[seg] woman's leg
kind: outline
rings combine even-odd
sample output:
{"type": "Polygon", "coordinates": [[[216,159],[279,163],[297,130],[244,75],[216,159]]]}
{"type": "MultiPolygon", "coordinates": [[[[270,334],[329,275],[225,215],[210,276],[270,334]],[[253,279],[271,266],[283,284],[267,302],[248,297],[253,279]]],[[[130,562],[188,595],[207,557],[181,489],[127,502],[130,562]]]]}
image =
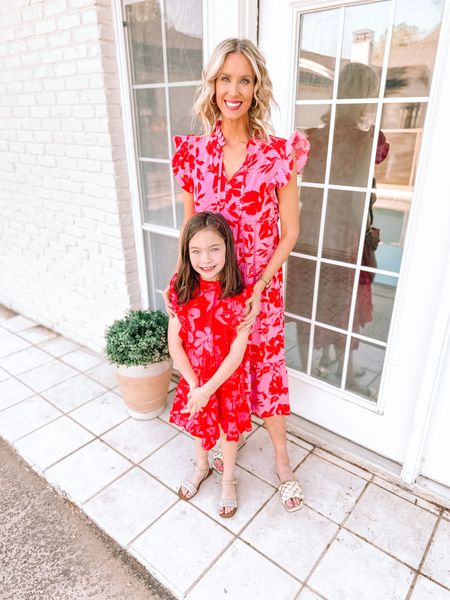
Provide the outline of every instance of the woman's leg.
{"type": "MultiPolygon", "coordinates": [[[[264,419],[266,427],[269,433],[273,445],[275,457],[275,469],[281,481],[282,482],[295,479],[295,476],[290,465],[290,461],[287,449],[286,424],[286,418],[282,415],[275,415],[264,419]]],[[[301,502],[297,497],[286,501],[287,508],[291,508],[295,506],[299,506],[301,502]]]]}
{"type": "MultiPolygon", "coordinates": [[[[205,477],[205,471],[209,468],[208,457],[208,452],[204,450],[201,444],[202,441],[201,438],[194,438],[195,449],[196,463],[196,467],[193,473],[188,480],[190,482],[197,488],[198,486],[205,477]]],[[[192,494],[182,486],[181,487],[183,494],[190,498],[192,494]]]]}
{"type": "MultiPolygon", "coordinates": [[[[233,482],[235,478],[235,467],[237,452],[238,442],[228,441],[225,435],[221,428],[220,433],[220,443],[223,456],[223,467],[224,467],[222,479],[222,499],[236,499],[237,497],[236,486],[226,482],[233,482]]],[[[227,514],[234,510],[230,507],[220,507],[218,511],[222,514],[227,514]]]]}

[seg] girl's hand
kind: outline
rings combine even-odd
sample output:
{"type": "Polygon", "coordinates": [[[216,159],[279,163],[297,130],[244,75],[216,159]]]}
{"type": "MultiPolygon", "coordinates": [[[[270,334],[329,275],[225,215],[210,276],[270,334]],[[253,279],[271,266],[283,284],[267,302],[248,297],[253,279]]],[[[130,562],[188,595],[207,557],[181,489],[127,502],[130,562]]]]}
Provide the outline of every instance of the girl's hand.
{"type": "Polygon", "coordinates": [[[237,331],[244,330],[242,329],[250,328],[253,324],[260,311],[261,296],[264,288],[264,284],[257,282],[254,287],[252,296],[246,301],[246,305],[249,306],[249,310],[244,318],[237,328],[237,331]]]}
{"type": "Polygon", "coordinates": [[[195,414],[203,409],[207,404],[209,400],[210,396],[205,389],[205,385],[200,387],[197,387],[191,390],[188,395],[188,401],[185,408],[180,412],[185,413],[189,413],[190,418],[195,414]]]}
{"type": "Polygon", "coordinates": [[[164,290],[162,293],[162,297],[164,301],[166,310],[170,318],[171,317],[175,317],[177,315],[176,314],[173,309],[173,306],[170,300],[169,293],[169,286],[170,288],[169,284],[164,290]]]}

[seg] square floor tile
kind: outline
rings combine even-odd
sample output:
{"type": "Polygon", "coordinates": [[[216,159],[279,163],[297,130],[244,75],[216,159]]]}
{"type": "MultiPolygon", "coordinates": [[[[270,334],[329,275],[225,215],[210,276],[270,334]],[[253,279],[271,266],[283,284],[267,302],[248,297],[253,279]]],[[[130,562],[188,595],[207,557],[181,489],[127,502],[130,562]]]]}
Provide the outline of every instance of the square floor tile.
{"type": "Polygon", "coordinates": [[[450,522],[445,520],[441,520],[434,535],[433,539],[424,564],[422,570],[424,574],[428,575],[433,579],[449,588],[450,588],[450,522]]]}
{"type": "Polygon", "coordinates": [[[346,527],[386,551],[415,568],[418,567],[436,522],[436,516],[387,491],[370,483],[347,521],[346,527]]]}
{"type": "Polygon", "coordinates": [[[338,530],[337,526],[329,520],[304,506],[301,510],[290,514],[283,508],[278,493],[262,510],[242,533],[241,538],[247,541],[258,550],[283,567],[300,580],[304,581],[309,572],[338,530]]]}
{"type": "Polygon", "coordinates": [[[62,337],[58,337],[49,341],[41,342],[40,347],[50,354],[55,357],[60,357],[79,348],[79,344],[76,343],[66,338],[62,337]]]}
{"type": "Polygon", "coordinates": [[[117,386],[117,380],[113,369],[111,365],[107,363],[103,363],[85,372],[85,374],[101,384],[108,388],[113,388],[117,386]]]}
{"type": "Polygon", "coordinates": [[[313,590],[329,599],[363,600],[404,600],[415,573],[401,563],[390,557],[366,542],[346,531],[340,531],[328,550],[313,573],[308,583],[313,590]]]}
{"type": "Polygon", "coordinates": [[[2,382],[10,377],[10,374],[5,371],[4,369],[0,368],[0,382],[2,382]]]}
{"type": "Polygon", "coordinates": [[[31,370],[18,376],[21,381],[27,385],[28,385],[38,393],[48,389],[53,386],[62,382],[79,373],[73,369],[58,360],[54,360],[31,370]]]}
{"type": "Polygon", "coordinates": [[[41,326],[36,326],[21,332],[20,331],[20,336],[28,341],[33,344],[40,344],[40,343],[57,337],[57,333],[45,327],[41,326]]]}
{"type": "Polygon", "coordinates": [[[103,358],[98,354],[86,349],[79,349],[64,355],[61,359],[62,361],[79,370],[80,371],[85,371],[103,362],[103,358]]]}
{"type": "Polygon", "coordinates": [[[0,366],[7,370],[14,376],[49,362],[53,359],[50,355],[36,347],[32,346],[25,349],[14,353],[0,359],[0,366]]]}
{"type": "Polygon", "coordinates": [[[142,421],[131,418],[117,426],[102,436],[102,439],[133,462],[138,463],[178,433],[173,428],[157,419],[142,421]]]}
{"type": "Polygon", "coordinates": [[[414,587],[410,600],[450,600],[450,591],[420,575],[414,587]]]}
{"type": "Polygon", "coordinates": [[[16,379],[11,377],[11,378],[5,380],[0,383],[0,410],[8,407],[34,395],[34,391],[16,379]]]}
{"type": "Polygon", "coordinates": [[[298,445],[304,448],[309,451],[313,450],[314,446],[296,435],[294,435],[291,433],[287,432],[287,439],[293,443],[298,445]]]}
{"type": "Polygon", "coordinates": [[[170,588],[181,594],[186,592],[201,575],[217,558],[220,554],[233,539],[232,534],[210,519],[190,504],[181,500],[168,511],[130,545],[149,569],[163,584],[170,583],[170,588]]]}
{"type": "Polygon", "coordinates": [[[130,417],[121,397],[110,390],[95,399],[84,404],[78,408],[70,412],[71,417],[85,427],[97,435],[100,435],[126,419],[130,417]]]}
{"type": "Polygon", "coordinates": [[[378,476],[374,476],[371,482],[385,489],[406,500],[408,500],[414,504],[431,512],[437,515],[440,515],[440,507],[424,499],[417,496],[413,493],[398,484],[392,483],[378,476]]]}
{"type": "Polygon", "coordinates": [[[6,409],[0,413],[0,435],[12,443],[25,435],[61,416],[62,413],[45,400],[37,396],[33,396],[25,400],[6,409]]]}
{"type": "Polygon", "coordinates": [[[71,378],[45,391],[40,394],[64,412],[68,412],[89,401],[107,392],[106,388],[83,374],[71,378]]]}
{"type": "Polygon", "coordinates": [[[9,334],[0,338],[0,358],[8,356],[8,355],[24,349],[30,347],[30,343],[13,334],[9,334]]]}
{"type": "Polygon", "coordinates": [[[6,329],[14,333],[19,332],[37,325],[37,323],[21,315],[18,315],[13,317],[2,322],[2,326],[6,329]]]}
{"type": "Polygon", "coordinates": [[[121,544],[125,546],[178,500],[178,496],[169,490],[141,469],[136,466],[83,505],[83,510],[110,535],[121,544]]]}
{"type": "Polygon", "coordinates": [[[0,322],[4,321],[13,317],[17,315],[17,313],[3,305],[0,305],[0,322]]]}
{"type": "Polygon", "coordinates": [[[304,587],[298,597],[298,600],[321,600],[321,597],[320,597],[316,594],[306,587],[304,587]]]}
{"type": "Polygon", "coordinates": [[[0,324],[0,338],[5,338],[3,337],[10,336],[11,334],[11,332],[6,329],[4,329],[0,324]]]}
{"type": "Polygon", "coordinates": [[[132,466],[130,462],[99,440],[95,440],[46,470],[46,477],[51,484],[57,486],[70,496],[73,501],[79,504],[83,503],[126,471],[132,466]]]}
{"type": "MultiPolygon", "coordinates": [[[[246,445],[239,450],[237,460],[237,464],[273,485],[278,486],[279,482],[274,473],[274,461],[273,448],[268,433],[264,428],[260,427],[247,438],[246,445]]],[[[289,441],[288,440],[287,445],[292,467],[294,470],[299,464],[309,453],[307,450],[289,441]]]]}
{"type": "Polygon", "coordinates": [[[27,459],[31,463],[36,465],[41,469],[45,469],[54,463],[82,446],[94,438],[91,434],[68,418],[63,416],[54,421],[27,435],[17,442],[15,446],[19,453],[27,459]]]}
{"type": "MultiPolygon", "coordinates": [[[[238,486],[237,490],[239,502],[239,508],[235,516],[232,518],[225,519],[218,514],[218,506],[221,495],[221,485],[222,477],[215,473],[203,483],[199,492],[190,502],[199,508],[209,516],[234,533],[238,533],[263,506],[275,492],[274,488],[270,485],[244,470],[236,466],[236,478],[238,482],[238,486]]],[[[189,476],[189,470],[184,476],[189,476]]]]}
{"type": "Polygon", "coordinates": [[[336,456],[336,455],[319,448],[314,448],[314,455],[316,455],[352,473],[367,481],[372,479],[373,475],[372,473],[336,456]]]}
{"type": "Polygon", "coordinates": [[[274,600],[278,599],[287,600],[294,599],[300,588],[301,584],[240,540],[236,540],[218,560],[187,596],[188,600],[200,600],[222,598],[229,600],[274,600]]]}
{"type": "Polygon", "coordinates": [[[350,513],[357,499],[366,485],[366,481],[355,475],[314,455],[310,454],[300,466],[295,473],[302,486],[305,496],[305,504],[327,517],[339,523],[350,513]]]}

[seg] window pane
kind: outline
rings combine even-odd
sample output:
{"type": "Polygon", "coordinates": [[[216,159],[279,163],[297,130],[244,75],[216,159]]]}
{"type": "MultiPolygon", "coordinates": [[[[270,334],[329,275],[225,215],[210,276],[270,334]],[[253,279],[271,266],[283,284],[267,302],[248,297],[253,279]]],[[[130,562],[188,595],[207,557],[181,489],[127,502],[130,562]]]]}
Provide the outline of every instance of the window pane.
{"type": "Polygon", "coordinates": [[[165,17],[167,52],[168,72],[169,81],[186,81],[197,80],[201,79],[202,59],[202,0],[165,0],[165,17]]]}
{"type": "Polygon", "coordinates": [[[310,324],[287,317],[285,318],[285,348],[286,362],[287,366],[303,372],[307,371],[308,354],[310,330],[310,324]]]}
{"type": "Polygon", "coordinates": [[[342,377],[342,368],[344,359],[346,335],[321,327],[316,326],[314,330],[314,348],[311,374],[315,377],[337,386],[340,386],[342,377]]]}
{"type": "Polygon", "coordinates": [[[331,98],[332,94],[337,45],[339,16],[339,10],[313,12],[301,16],[299,43],[299,53],[297,99],[310,99],[331,98]]]}
{"type": "Polygon", "coordinates": [[[379,389],[385,356],[385,349],[379,346],[352,338],[350,355],[347,367],[347,373],[345,387],[348,390],[371,401],[376,402],[378,398],[379,389]]]}
{"type": "Polygon", "coordinates": [[[325,179],[326,161],[327,157],[329,133],[330,105],[321,104],[319,105],[302,105],[296,107],[295,127],[303,132],[309,139],[311,150],[307,163],[302,173],[302,181],[314,183],[323,183],[325,179]]]}
{"type": "Polygon", "coordinates": [[[167,135],[167,124],[165,98],[164,89],[140,89],[135,91],[135,95],[136,99],[139,143],[139,153],[141,157],[169,159],[167,135]]]}
{"type": "Polygon", "coordinates": [[[444,0],[398,0],[396,7],[396,12],[390,52],[385,95],[386,97],[399,96],[428,96],[430,88],[444,4],[444,0]]]}
{"type": "Polygon", "coordinates": [[[303,317],[310,318],[312,311],[313,297],[316,266],[316,261],[308,260],[292,256],[289,256],[287,263],[287,277],[285,303],[286,305],[286,311],[303,317]]]}
{"type": "Polygon", "coordinates": [[[294,249],[295,252],[317,256],[319,232],[322,208],[323,190],[319,189],[304,187],[300,187],[300,234],[294,249]]]}
{"type": "Polygon", "coordinates": [[[377,190],[377,198],[374,210],[374,225],[380,229],[380,236],[381,242],[376,250],[375,256],[378,268],[384,270],[391,271],[397,273],[399,272],[402,258],[407,219],[410,205],[410,201],[402,202],[394,202],[377,190]],[[382,209],[381,207],[398,204],[398,209],[382,209]]]}
{"type": "Polygon", "coordinates": [[[165,289],[174,273],[178,256],[178,239],[172,237],[145,232],[145,242],[147,257],[147,266],[149,274],[149,281],[153,282],[154,289],[161,291],[165,289]],[[151,275],[151,264],[153,268],[154,279],[151,275]]]}
{"type": "Polygon", "coordinates": [[[387,342],[396,291],[397,282],[397,278],[375,274],[365,271],[361,271],[358,286],[358,290],[353,328],[353,332],[381,341],[387,342]]]}
{"type": "Polygon", "coordinates": [[[361,228],[366,219],[363,219],[364,215],[365,193],[359,192],[330,190],[328,194],[324,235],[323,241],[322,256],[329,259],[342,261],[356,264],[361,228]]]}
{"type": "Polygon", "coordinates": [[[170,116],[171,120],[171,130],[172,136],[177,135],[185,135],[188,133],[201,134],[199,123],[194,123],[193,128],[191,125],[192,120],[190,114],[190,110],[194,102],[195,86],[183,86],[169,89],[170,116]]]}
{"type": "Polygon", "coordinates": [[[319,322],[343,329],[347,329],[348,325],[351,299],[355,274],[354,269],[326,264],[322,263],[320,269],[319,290],[319,294],[316,318],[319,322]]]}
{"type": "Polygon", "coordinates": [[[163,52],[160,6],[158,0],[146,0],[126,6],[126,17],[129,31],[132,78],[133,84],[164,83],[163,52]]]}
{"type": "Polygon", "coordinates": [[[169,227],[174,227],[172,208],[172,198],[170,184],[170,170],[169,165],[157,163],[141,162],[143,202],[144,216],[144,221],[148,223],[152,223],[169,227]]]}

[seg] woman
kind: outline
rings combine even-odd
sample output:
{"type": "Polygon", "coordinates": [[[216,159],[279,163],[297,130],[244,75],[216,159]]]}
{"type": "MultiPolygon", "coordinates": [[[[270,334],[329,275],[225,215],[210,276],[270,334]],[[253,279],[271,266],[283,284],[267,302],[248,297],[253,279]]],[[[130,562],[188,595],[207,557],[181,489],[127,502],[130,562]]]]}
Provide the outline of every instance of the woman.
{"type": "MultiPolygon", "coordinates": [[[[288,382],[284,354],[284,329],[281,268],[297,240],[299,229],[299,219],[296,174],[305,166],[309,150],[309,142],[295,130],[287,141],[270,135],[270,106],[273,101],[272,88],[263,56],[250,40],[229,38],[217,46],[203,72],[203,81],[197,92],[193,113],[202,121],[205,136],[175,136],[174,141],[177,149],[172,159],[173,171],[183,190],[184,210],[184,223],[196,212],[209,211],[222,213],[232,228],[238,262],[246,285],[255,285],[249,303],[249,311],[241,326],[252,324],[248,352],[244,363],[247,392],[250,398],[253,413],[264,420],[275,450],[275,470],[280,480],[280,493],[285,510],[292,512],[301,508],[303,493],[292,472],[287,450],[285,416],[289,414],[288,382]],[[278,218],[281,225],[281,237],[278,231],[278,218]]],[[[168,313],[173,314],[166,290],[165,297],[168,313]]],[[[219,454],[215,461],[216,471],[222,467],[219,454]]]]}

